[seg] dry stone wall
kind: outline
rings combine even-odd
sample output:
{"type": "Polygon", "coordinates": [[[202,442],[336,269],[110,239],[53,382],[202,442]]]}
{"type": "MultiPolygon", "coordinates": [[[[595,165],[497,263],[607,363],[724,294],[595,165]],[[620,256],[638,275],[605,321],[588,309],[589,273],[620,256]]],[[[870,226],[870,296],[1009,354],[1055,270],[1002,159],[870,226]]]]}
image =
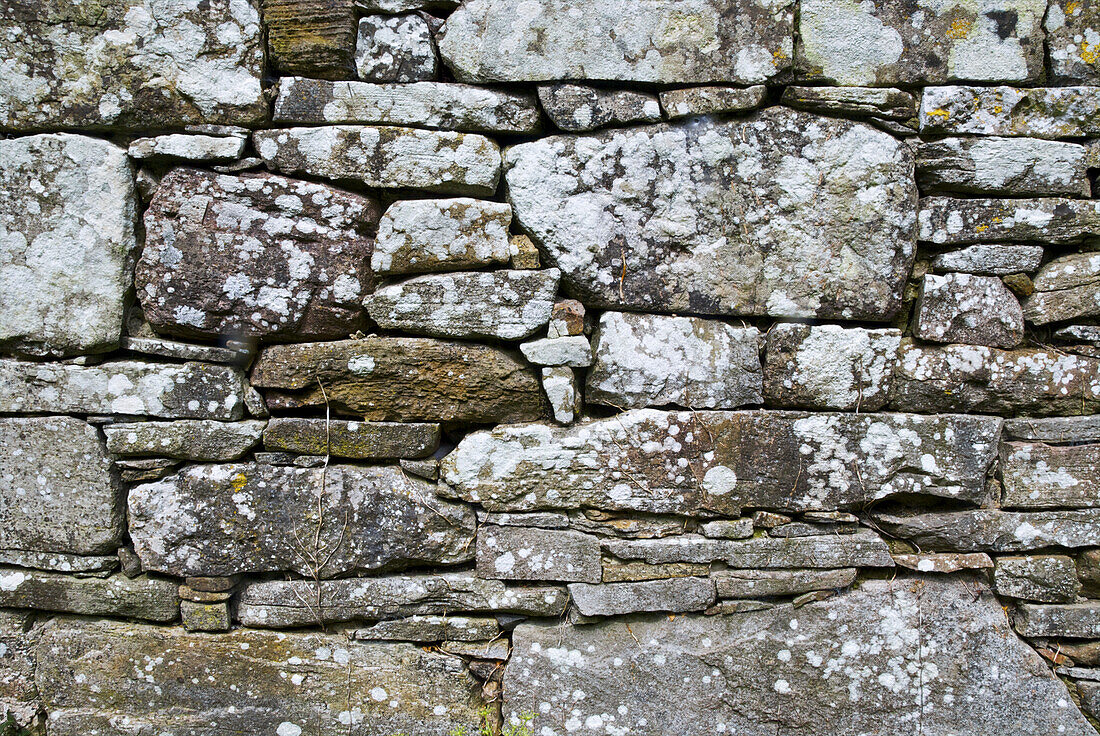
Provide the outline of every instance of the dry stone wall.
{"type": "Polygon", "coordinates": [[[0,734],[65,736],[571,736],[1095,734],[1100,723],[1100,53],[1100,5],[1090,0],[649,0],[8,0],[0,12],[0,734]]]}

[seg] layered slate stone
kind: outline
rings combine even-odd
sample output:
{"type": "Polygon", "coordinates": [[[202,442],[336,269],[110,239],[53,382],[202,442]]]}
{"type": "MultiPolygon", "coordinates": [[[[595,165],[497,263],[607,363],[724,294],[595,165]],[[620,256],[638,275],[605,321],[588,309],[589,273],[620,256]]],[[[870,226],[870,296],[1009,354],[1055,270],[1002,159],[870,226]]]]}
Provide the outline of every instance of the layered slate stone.
{"type": "Polygon", "coordinates": [[[1020,82],[1036,81],[1043,73],[1044,58],[1042,21],[1046,8],[1046,0],[983,0],[965,5],[944,5],[931,0],[919,0],[910,4],[855,4],[841,0],[804,0],[800,6],[798,72],[807,79],[827,80],[838,85],[865,85],[869,86],[939,84],[949,81],[1020,82]]]}
{"type": "Polygon", "coordinates": [[[417,14],[394,16],[369,15],[359,19],[356,49],[356,69],[359,80],[374,82],[407,83],[435,80],[438,72],[438,63],[428,23],[417,14]]]}
{"type": "Polygon", "coordinates": [[[1071,0],[1051,0],[1044,26],[1046,31],[1052,77],[1058,83],[1074,82],[1087,84],[1100,82],[1100,12],[1100,8],[1092,3],[1075,2],[1071,0]]]}
{"type": "Polygon", "coordinates": [[[708,86],[671,90],[660,93],[661,106],[667,118],[674,119],[692,116],[739,113],[755,109],[761,106],[767,97],[767,88],[761,84],[746,88],[708,86]]]}
{"type": "Polygon", "coordinates": [[[1022,342],[1024,334],[1024,315],[1018,300],[999,278],[961,273],[950,273],[943,275],[928,274],[924,277],[921,293],[916,309],[915,337],[937,343],[963,343],[1013,349],[1022,342]]]}
{"type": "Polygon", "coordinates": [[[715,603],[715,583],[706,577],[678,577],[666,579],[599,584],[575,583],[568,586],[570,596],[580,614],[586,616],[612,616],[642,612],[665,611],[675,613],[704,610],[715,603]]]}
{"type": "Polygon", "coordinates": [[[110,460],[94,427],[80,420],[70,417],[0,418],[0,456],[4,469],[0,476],[0,554],[6,557],[13,553],[62,553],[66,555],[96,555],[110,553],[119,545],[125,527],[124,498],[110,471],[110,460]]]}
{"type": "Polygon", "coordinates": [[[1100,204],[1094,201],[1053,198],[1031,199],[962,199],[943,197],[929,197],[921,200],[919,219],[919,239],[941,245],[1004,241],[1023,241],[1034,240],[1047,243],[1076,243],[1088,237],[1100,235],[1100,204]]]}
{"type": "Polygon", "coordinates": [[[470,0],[449,17],[438,46],[444,61],[460,80],[476,82],[514,82],[553,81],[565,79],[673,83],[729,82],[747,85],[767,81],[789,70],[793,56],[794,4],[783,0],[692,0],[686,4],[677,0],[650,2],[641,14],[633,3],[615,0],[594,5],[570,0],[470,0]]]}
{"type": "Polygon", "coordinates": [[[289,174],[302,174],[336,180],[350,181],[371,187],[412,189],[446,194],[482,196],[494,194],[500,173],[501,161],[498,145],[484,136],[446,131],[431,131],[389,126],[342,125],[311,128],[293,128],[258,131],[253,136],[256,149],[268,167],[289,174]]]}
{"type": "Polygon", "coordinates": [[[535,420],[545,416],[546,411],[535,371],[511,354],[485,345],[418,338],[380,338],[268,347],[260,355],[250,377],[253,385],[268,390],[264,393],[269,408],[286,409],[325,405],[326,401],[334,408],[350,411],[373,421],[455,421],[486,423],[535,420]]]}
{"type": "Polygon", "coordinates": [[[68,134],[52,134],[0,140],[0,264],[0,346],[39,356],[61,356],[108,351],[119,346],[127,291],[130,287],[133,254],[138,245],[135,233],[137,204],[131,167],[124,150],[103,140],[68,134]]]}
{"type": "Polygon", "coordinates": [[[1052,603],[1071,603],[1075,601],[1082,584],[1077,580],[1076,567],[1072,558],[1064,555],[1003,556],[997,559],[994,575],[994,588],[998,594],[1013,598],[1052,603]]]}
{"type": "Polygon", "coordinates": [[[852,567],[830,570],[783,570],[727,570],[714,574],[718,597],[739,599],[794,595],[812,591],[845,588],[851,585],[855,580],[857,571],[852,567]]]}
{"type": "Polygon", "coordinates": [[[181,167],[170,172],[162,180],[145,215],[146,243],[136,274],[136,288],[146,318],[156,331],[186,337],[251,336],[281,340],[343,337],[365,325],[359,303],[374,287],[369,264],[373,242],[371,237],[381,212],[376,200],[315,183],[297,181],[270,174],[224,175],[181,167]]]}
{"type": "Polygon", "coordinates": [[[426,272],[448,271],[507,264],[511,257],[508,232],[512,217],[511,207],[505,203],[464,198],[437,200],[407,200],[395,202],[387,208],[379,224],[378,235],[370,265],[375,273],[391,275],[426,272]]]}
{"type": "Polygon", "coordinates": [[[1079,318],[1100,316],[1100,252],[1083,252],[1068,255],[1051,261],[1040,270],[1034,281],[1035,292],[1026,300],[1024,314],[1031,323],[1040,324],[1079,318]]]}
{"type": "Polygon", "coordinates": [[[457,728],[474,728],[478,721],[477,710],[481,706],[480,687],[460,658],[423,650],[411,644],[353,642],[341,635],[317,633],[279,633],[239,630],[214,636],[188,633],[182,629],[58,618],[46,626],[37,650],[39,665],[36,679],[50,716],[50,730],[58,736],[90,736],[117,733],[120,719],[135,733],[196,733],[213,728],[243,735],[277,734],[281,736],[331,732],[402,733],[445,736],[457,728]]]}
{"type": "Polygon", "coordinates": [[[644,409],[559,429],[541,424],[506,426],[468,434],[444,461],[441,474],[450,487],[441,487],[441,493],[476,502],[490,510],[513,511],[577,507],[687,514],[705,510],[737,517],[743,506],[801,510],[826,510],[854,506],[900,494],[919,494],[978,504],[986,500],[985,478],[996,453],[1001,421],[991,417],[827,414],[774,411],[663,411],[644,409]]]}
{"type": "Polygon", "coordinates": [[[259,444],[267,422],[253,420],[238,422],[224,422],[209,420],[180,420],[169,422],[127,422],[108,424],[103,429],[107,439],[107,449],[113,454],[123,456],[151,456],[203,461],[225,461],[238,459],[259,444]]]}
{"type": "Polygon", "coordinates": [[[1002,276],[1017,273],[1033,272],[1039,268],[1044,256],[1044,248],[1038,245],[1017,245],[997,243],[998,244],[979,244],[940,254],[933,259],[932,266],[938,271],[1002,276]]]}
{"type": "Polygon", "coordinates": [[[242,573],[295,571],[303,575],[329,577],[358,572],[397,569],[415,564],[452,564],[471,560],[475,514],[470,508],[438,499],[434,484],[405,474],[397,466],[330,466],[309,468],[244,463],[240,464],[191,466],[161,481],[135,486],[129,493],[130,536],[145,569],[181,576],[227,576],[242,573]]]}
{"type": "Polygon", "coordinates": [[[1090,188],[1086,170],[1086,147],[1077,144],[1037,139],[993,137],[967,138],[957,137],[922,143],[917,148],[916,162],[918,182],[924,192],[954,192],[1019,196],[1090,196],[1090,188]]]}
{"type": "Polygon", "coordinates": [[[433,453],[440,444],[439,424],[347,421],[288,417],[272,418],[263,433],[264,446],[267,450],[286,451],[312,455],[329,455],[348,458],[371,459],[421,458],[433,453]]]}
{"type": "Polygon", "coordinates": [[[602,577],[599,540],[595,537],[570,530],[540,529],[527,527],[484,525],[479,528],[477,536],[477,568],[479,577],[506,580],[537,580],[599,583],[602,577]]]}
{"type": "Polygon", "coordinates": [[[990,509],[977,509],[961,511],[926,513],[875,513],[874,519],[881,529],[894,536],[916,544],[926,550],[966,552],[978,551],[995,552],[1015,552],[1052,547],[1076,548],[1093,546],[1100,531],[1100,510],[1015,512],[990,509]]]}
{"type": "Polygon", "coordinates": [[[590,136],[551,137],[509,148],[505,155],[508,195],[518,220],[562,273],[565,288],[588,306],[646,311],[885,320],[899,308],[902,285],[913,261],[916,214],[911,152],[901,142],[862,123],[822,118],[776,106],[740,122],[707,120],[610,131],[590,136]]]}
{"type": "Polygon", "coordinates": [[[1021,635],[1031,637],[1100,638],[1100,603],[1090,601],[1083,603],[1063,605],[1023,604],[1018,607],[1015,620],[1016,629],[1021,635]]]}
{"type": "Polygon", "coordinates": [[[817,113],[876,117],[905,120],[915,118],[917,111],[917,101],[912,94],[895,88],[863,87],[837,87],[793,86],[784,89],[781,101],[788,106],[817,113]]]}
{"type": "Polygon", "coordinates": [[[921,133],[971,134],[1001,136],[1026,136],[1038,138],[1068,138],[1100,135],[1100,98],[1097,87],[1059,87],[1039,88],[945,86],[925,88],[922,93],[919,120],[921,133]]]}
{"type": "Polygon", "coordinates": [[[535,720],[547,736],[560,736],[596,723],[638,736],[697,733],[731,733],[765,736],[777,732],[802,736],[826,732],[846,736],[880,731],[886,722],[894,732],[944,736],[957,733],[960,722],[982,733],[1090,735],[1093,730],[1037,654],[1015,636],[1001,607],[983,586],[978,596],[964,580],[919,579],[902,581],[867,581],[860,589],[797,609],[786,605],[729,616],[657,616],[636,620],[614,620],[586,626],[560,626],[556,623],[520,624],[513,636],[513,656],[504,672],[504,719],[539,710],[540,702],[560,703],[564,723],[547,717],[535,720]]]}
{"type": "Polygon", "coordinates": [[[1002,468],[1004,491],[1003,506],[1011,508],[1087,508],[1100,506],[1100,444],[1049,445],[1041,443],[1013,443],[1004,443],[1002,450],[1002,468]]]}
{"type": "Polygon", "coordinates": [[[264,23],[267,32],[271,61],[275,69],[282,74],[315,77],[326,79],[354,79],[355,67],[354,60],[357,26],[355,0],[263,0],[264,23]]]}
{"type": "Polygon", "coordinates": [[[106,578],[96,577],[80,577],[52,572],[11,568],[0,568],[0,606],[62,612],[91,616],[113,616],[167,622],[175,620],[179,614],[178,582],[166,579],[155,579],[142,576],[132,579],[122,574],[116,574],[106,578]]]}
{"type": "Polygon", "coordinates": [[[623,90],[610,90],[578,84],[563,83],[538,87],[538,95],[541,106],[556,127],[568,132],[581,132],[599,129],[604,127],[657,122],[661,120],[661,109],[656,97],[642,92],[623,90]]]}
{"type": "Polygon", "coordinates": [[[267,113],[261,87],[264,61],[263,40],[258,9],[251,0],[216,0],[206,3],[166,0],[107,0],[93,4],[75,4],[65,0],[45,1],[7,4],[0,16],[0,33],[5,39],[6,72],[0,80],[0,127],[22,131],[77,127],[87,129],[164,129],[196,123],[251,125],[262,123],[267,113]]]}

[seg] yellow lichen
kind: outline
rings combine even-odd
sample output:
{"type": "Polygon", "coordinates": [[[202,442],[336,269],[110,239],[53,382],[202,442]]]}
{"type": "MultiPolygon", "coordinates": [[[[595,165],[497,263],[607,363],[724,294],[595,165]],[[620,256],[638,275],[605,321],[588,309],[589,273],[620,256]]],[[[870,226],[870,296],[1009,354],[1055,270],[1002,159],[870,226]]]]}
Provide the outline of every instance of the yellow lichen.
{"type": "Polygon", "coordinates": [[[928,111],[925,114],[931,117],[940,117],[946,120],[950,116],[950,112],[941,108],[936,109],[928,111]]]}
{"type": "Polygon", "coordinates": [[[247,484],[247,476],[243,473],[237,473],[230,482],[234,493],[240,492],[247,484]]]}
{"type": "Polygon", "coordinates": [[[965,18],[957,18],[952,21],[950,26],[946,33],[949,38],[957,40],[967,38],[973,28],[974,20],[965,18]]]}

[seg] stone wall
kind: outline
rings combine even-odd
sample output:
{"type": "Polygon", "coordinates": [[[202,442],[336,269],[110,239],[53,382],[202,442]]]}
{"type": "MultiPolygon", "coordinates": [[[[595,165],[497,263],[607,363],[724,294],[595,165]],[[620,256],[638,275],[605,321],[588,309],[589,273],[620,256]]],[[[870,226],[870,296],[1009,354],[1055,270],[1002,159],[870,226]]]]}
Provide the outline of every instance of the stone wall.
{"type": "Polygon", "coordinates": [[[1,733],[61,736],[563,736],[1094,735],[1100,710],[1100,205],[1100,4],[1091,0],[646,0],[7,0],[0,5],[0,700],[1,733]]]}

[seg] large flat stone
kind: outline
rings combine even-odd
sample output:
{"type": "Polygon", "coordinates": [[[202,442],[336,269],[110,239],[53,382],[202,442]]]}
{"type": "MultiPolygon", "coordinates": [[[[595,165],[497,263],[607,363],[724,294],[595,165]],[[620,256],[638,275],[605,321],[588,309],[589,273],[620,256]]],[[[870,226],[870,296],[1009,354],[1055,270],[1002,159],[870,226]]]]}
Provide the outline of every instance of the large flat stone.
{"type": "Polygon", "coordinates": [[[456,421],[486,423],[535,420],[547,415],[536,373],[511,354],[488,346],[417,338],[372,338],[368,339],[269,347],[260,354],[251,376],[252,384],[265,390],[268,407],[283,409],[325,405],[326,399],[335,408],[347,410],[371,420],[412,421],[456,421]],[[325,384],[322,392],[317,381],[325,384]]]}
{"type": "Polygon", "coordinates": [[[917,180],[923,192],[953,192],[1017,196],[1090,196],[1090,189],[1086,169],[1086,147],[1076,144],[1037,139],[993,137],[966,138],[956,137],[918,144],[916,151],[917,180]]]}
{"type": "Polygon", "coordinates": [[[589,306],[667,312],[886,320],[897,310],[914,254],[916,188],[912,180],[912,155],[903,143],[867,125],[775,107],[740,122],[707,120],[609,131],[589,136],[557,136],[514,146],[505,153],[505,177],[516,218],[563,274],[565,289],[589,306]]]}
{"type": "Polygon", "coordinates": [[[331,455],[337,457],[361,459],[383,459],[420,458],[430,455],[437,449],[440,439],[439,424],[418,423],[371,422],[315,419],[292,417],[280,417],[269,420],[263,434],[265,450],[286,451],[310,455],[331,455]]]}
{"type": "Polygon", "coordinates": [[[764,82],[790,69],[793,52],[794,4],[785,0],[659,0],[647,4],[643,13],[631,2],[607,0],[596,5],[569,0],[469,0],[450,16],[439,42],[442,58],[460,80],[478,82],[556,81],[565,79],[673,83],[733,82],[750,84],[764,82]]]}
{"type": "MultiPolygon", "coordinates": [[[[48,134],[0,141],[0,346],[29,354],[59,356],[108,351],[119,346],[127,292],[131,284],[132,260],[138,245],[135,233],[137,203],[131,167],[123,149],[101,140],[69,134],[48,134]]],[[[0,92],[0,111],[5,103],[0,92]]]]}
{"type": "Polygon", "coordinates": [[[4,39],[5,72],[0,78],[0,127],[24,131],[54,128],[123,129],[165,129],[196,123],[254,125],[263,122],[267,109],[261,86],[264,63],[263,40],[257,3],[247,0],[218,0],[202,3],[191,0],[114,0],[77,4],[64,0],[6,4],[0,16],[0,34],[4,39]]]}
{"type": "Polygon", "coordinates": [[[106,578],[86,577],[15,568],[0,568],[0,606],[61,612],[92,616],[112,616],[166,622],[175,620],[179,615],[178,582],[166,579],[156,579],[143,576],[132,579],[120,573],[106,578]]]}
{"type": "Polygon", "coordinates": [[[738,599],[793,595],[818,590],[846,588],[855,581],[857,570],[853,567],[840,569],[810,570],[726,570],[714,574],[718,597],[738,599]]]}
{"type": "Polygon", "coordinates": [[[1100,136],[1100,87],[1053,87],[1041,88],[944,86],[925,88],[922,93],[919,120],[921,133],[970,134],[1000,136],[1023,136],[1049,139],[1100,136]]]}
{"type": "Polygon", "coordinates": [[[641,409],[560,429],[541,424],[504,426],[468,434],[444,460],[441,473],[448,484],[440,493],[476,502],[491,510],[516,511],[575,507],[687,514],[706,510],[736,517],[744,506],[801,510],[826,510],[854,506],[900,494],[919,494],[978,504],[987,499],[986,476],[997,450],[1001,419],[985,417],[941,416],[930,417],[893,414],[812,414],[776,411],[664,411],[641,409]]]}
{"type": "Polygon", "coordinates": [[[1025,317],[1034,324],[1042,324],[1085,317],[1100,316],[1100,253],[1082,252],[1057,258],[1042,267],[1034,280],[1035,292],[1026,301],[1024,307],[1025,317]]]}
{"type": "Polygon", "coordinates": [[[599,583],[602,578],[602,572],[599,541],[596,537],[574,531],[514,526],[497,526],[485,524],[479,527],[477,535],[477,571],[479,576],[487,579],[553,581],[599,583]]]}
{"type": "Polygon", "coordinates": [[[1047,243],[1076,243],[1088,237],[1100,235],[1100,202],[1057,198],[1027,199],[965,199],[942,197],[929,197],[921,200],[919,220],[919,239],[940,245],[1008,241],[1037,241],[1047,243]]]}
{"type": "Polygon", "coordinates": [[[884,733],[948,736],[959,733],[960,722],[974,733],[1092,736],[1092,728],[1039,656],[1015,636],[996,599],[982,586],[976,591],[964,581],[943,579],[868,581],[859,589],[796,609],[786,605],[728,616],[654,616],[636,620],[614,620],[592,625],[520,624],[513,636],[513,656],[504,672],[504,719],[552,704],[547,716],[536,716],[535,725],[544,736],[564,736],[568,733],[620,732],[638,736],[725,733],[753,736],[832,734],[839,736],[884,733]]]}
{"type": "Polygon", "coordinates": [[[1100,603],[1091,601],[1083,603],[1064,605],[1024,604],[1018,606],[1015,624],[1018,632],[1023,636],[1036,637],[1055,637],[1088,638],[1092,639],[1100,637],[1100,603]]]}
{"type": "Polygon", "coordinates": [[[104,426],[108,450],[115,455],[165,457],[201,461],[225,461],[237,459],[259,444],[267,422],[252,420],[237,422],[222,422],[210,420],[181,420],[172,422],[151,422],[117,423],[104,426]]]}
{"type": "Polygon", "coordinates": [[[371,259],[371,267],[376,273],[389,275],[460,270],[508,263],[511,257],[508,233],[512,218],[511,206],[503,203],[465,198],[439,200],[407,200],[395,202],[386,210],[379,225],[378,237],[371,259]]]}
{"type": "Polygon", "coordinates": [[[582,616],[611,616],[642,612],[664,611],[675,613],[704,610],[715,603],[715,583],[707,577],[678,577],[667,579],[598,584],[574,583],[568,586],[571,599],[582,616]]]}
{"type": "Polygon", "coordinates": [[[1078,444],[1058,446],[1036,443],[1012,443],[1003,444],[1001,462],[1004,490],[1003,506],[1010,508],[1088,508],[1100,506],[1100,444],[1078,444]]]}
{"type": "Polygon", "coordinates": [[[1015,512],[992,509],[978,509],[953,512],[890,514],[886,513],[875,514],[874,518],[879,527],[894,536],[917,544],[922,549],[941,551],[959,551],[1014,552],[1051,547],[1077,548],[1094,546],[1100,532],[1100,510],[1015,512]]]}

